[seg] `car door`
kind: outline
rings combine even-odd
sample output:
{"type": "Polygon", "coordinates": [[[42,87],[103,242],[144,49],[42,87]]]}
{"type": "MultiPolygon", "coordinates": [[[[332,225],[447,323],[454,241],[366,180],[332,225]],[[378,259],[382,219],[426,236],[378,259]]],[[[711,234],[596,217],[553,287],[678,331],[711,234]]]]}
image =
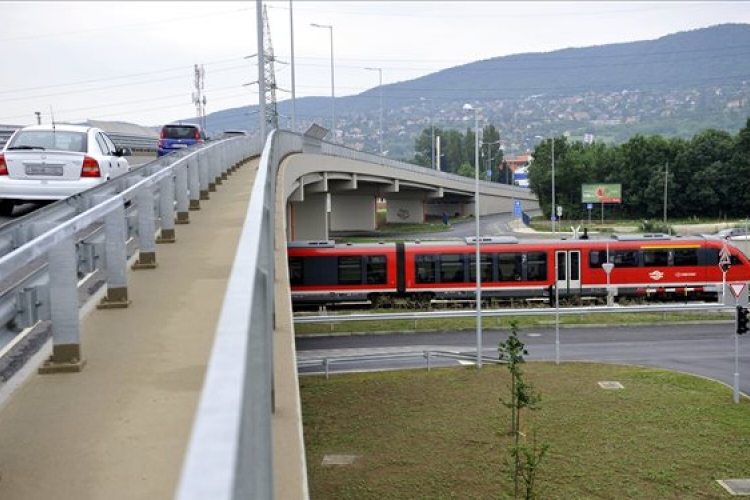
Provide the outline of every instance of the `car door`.
{"type": "Polygon", "coordinates": [[[101,153],[101,157],[99,160],[100,168],[102,171],[102,178],[107,179],[117,177],[117,166],[114,160],[114,151],[110,149],[110,147],[104,137],[103,133],[99,132],[95,132],[95,139],[101,153]]]}
{"type": "Polygon", "coordinates": [[[117,147],[112,140],[106,133],[102,133],[103,138],[107,144],[111,151],[112,157],[112,163],[113,167],[116,171],[116,173],[113,173],[113,177],[121,175],[129,171],[129,162],[125,157],[116,155],[117,147]]]}

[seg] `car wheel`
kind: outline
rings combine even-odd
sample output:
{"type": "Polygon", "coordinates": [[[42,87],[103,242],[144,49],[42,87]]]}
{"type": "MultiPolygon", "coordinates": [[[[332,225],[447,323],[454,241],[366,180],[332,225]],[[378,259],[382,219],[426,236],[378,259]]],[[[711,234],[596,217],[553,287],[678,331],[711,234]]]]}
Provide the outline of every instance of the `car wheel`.
{"type": "Polygon", "coordinates": [[[14,203],[10,200],[0,200],[0,216],[7,217],[11,217],[14,207],[14,203]]]}

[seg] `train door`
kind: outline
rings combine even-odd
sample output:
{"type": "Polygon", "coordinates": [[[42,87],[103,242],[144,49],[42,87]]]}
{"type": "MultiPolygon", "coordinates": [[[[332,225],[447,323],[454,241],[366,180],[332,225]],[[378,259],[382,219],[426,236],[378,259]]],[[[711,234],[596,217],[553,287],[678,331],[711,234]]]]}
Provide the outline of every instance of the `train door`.
{"type": "Polygon", "coordinates": [[[566,251],[556,251],[556,285],[560,294],[568,295],[571,294],[579,294],[581,289],[581,254],[580,250],[570,250],[566,251]]]}

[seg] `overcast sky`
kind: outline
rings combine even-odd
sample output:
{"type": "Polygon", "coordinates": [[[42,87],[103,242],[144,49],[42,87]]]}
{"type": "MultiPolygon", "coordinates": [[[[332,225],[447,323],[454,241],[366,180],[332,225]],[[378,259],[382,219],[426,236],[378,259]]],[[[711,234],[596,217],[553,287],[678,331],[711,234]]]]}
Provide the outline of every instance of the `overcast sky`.
{"type": "MultiPolygon", "coordinates": [[[[120,120],[151,126],[197,115],[193,101],[195,64],[203,65],[206,113],[258,103],[256,58],[245,59],[257,53],[256,1],[223,1],[185,1],[0,2],[0,45],[2,52],[2,75],[0,79],[0,124],[24,125],[34,123],[36,110],[47,123],[51,112],[57,121],[120,120]]],[[[534,2],[486,1],[354,1],[266,0],[272,44],[276,58],[277,100],[291,99],[291,78],[291,49],[290,4],[294,23],[296,96],[331,96],[331,33],[333,38],[335,96],[357,94],[378,85],[379,71],[367,71],[366,67],[382,68],[383,84],[405,81],[469,62],[506,55],[652,39],[672,33],[727,23],[750,23],[750,1],[659,2],[635,1],[534,2]],[[311,23],[330,25],[332,29],[311,27],[311,23]]]]}

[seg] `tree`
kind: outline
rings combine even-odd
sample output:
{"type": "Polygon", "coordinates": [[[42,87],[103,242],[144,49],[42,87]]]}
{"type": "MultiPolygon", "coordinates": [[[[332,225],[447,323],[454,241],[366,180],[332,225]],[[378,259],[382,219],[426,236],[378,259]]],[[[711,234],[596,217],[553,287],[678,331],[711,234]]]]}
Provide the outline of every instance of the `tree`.
{"type": "Polygon", "coordinates": [[[517,322],[511,321],[511,333],[506,341],[499,343],[498,350],[500,361],[505,360],[511,377],[510,392],[511,396],[510,401],[499,400],[511,410],[511,426],[510,433],[513,439],[513,444],[511,448],[511,455],[513,459],[512,476],[514,484],[514,498],[518,498],[522,479],[525,487],[524,498],[529,499],[535,498],[534,490],[536,473],[543,457],[549,448],[549,444],[545,443],[537,447],[536,434],[531,448],[520,443],[520,433],[521,411],[525,409],[533,410],[538,408],[538,404],[541,400],[541,396],[533,391],[533,386],[524,379],[521,367],[528,353],[523,342],[517,337],[517,322]]]}

